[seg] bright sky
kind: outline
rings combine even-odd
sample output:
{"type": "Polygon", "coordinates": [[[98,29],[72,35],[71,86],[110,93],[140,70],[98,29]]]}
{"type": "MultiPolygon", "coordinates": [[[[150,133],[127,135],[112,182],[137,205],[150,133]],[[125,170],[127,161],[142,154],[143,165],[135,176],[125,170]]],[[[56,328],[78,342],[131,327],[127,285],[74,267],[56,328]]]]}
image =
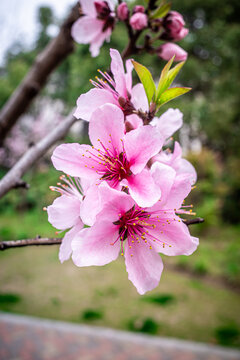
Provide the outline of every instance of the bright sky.
{"type": "MultiPolygon", "coordinates": [[[[37,10],[39,6],[48,6],[52,8],[55,15],[59,18],[65,17],[69,8],[76,3],[76,0],[0,0],[0,64],[3,62],[4,54],[7,49],[16,41],[20,41],[27,45],[31,45],[35,38],[37,31],[38,31],[36,22],[37,10]]],[[[53,27],[52,33],[54,36],[54,29],[53,27]]]]}

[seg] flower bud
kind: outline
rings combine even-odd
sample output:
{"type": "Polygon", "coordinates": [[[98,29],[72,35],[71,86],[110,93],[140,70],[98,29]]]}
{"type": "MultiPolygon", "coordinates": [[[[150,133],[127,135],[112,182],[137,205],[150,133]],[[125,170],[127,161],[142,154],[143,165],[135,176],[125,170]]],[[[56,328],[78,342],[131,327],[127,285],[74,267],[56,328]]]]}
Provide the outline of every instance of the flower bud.
{"type": "Polygon", "coordinates": [[[135,13],[130,19],[130,23],[131,27],[135,30],[141,30],[147,27],[148,23],[148,19],[146,14],[137,12],[139,13],[135,13]]]}
{"type": "Polygon", "coordinates": [[[161,39],[165,40],[178,41],[185,37],[188,33],[188,29],[184,28],[185,23],[183,18],[181,14],[175,11],[170,11],[165,17],[163,20],[163,24],[162,24],[165,30],[161,36],[161,39]]]}
{"type": "Polygon", "coordinates": [[[120,20],[123,21],[127,20],[129,15],[129,10],[127,5],[126,2],[123,2],[118,6],[117,11],[117,15],[120,20]]]}
{"type": "Polygon", "coordinates": [[[186,60],[188,55],[187,52],[177,45],[172,43],[165,43],[158,48],[157,53],[159,57],[167,61],[169,61],[175,54],[175,58],[174,61],[184,61],[186,60]]]}
{"type": "Polygon", "coordinates": [[[144,13],[145,11],[145,10],[144,6],[138,5],[136,6],[135,6],[133,10],[133,14],[138,13],[136,12],[140,13],[144,13]]]}

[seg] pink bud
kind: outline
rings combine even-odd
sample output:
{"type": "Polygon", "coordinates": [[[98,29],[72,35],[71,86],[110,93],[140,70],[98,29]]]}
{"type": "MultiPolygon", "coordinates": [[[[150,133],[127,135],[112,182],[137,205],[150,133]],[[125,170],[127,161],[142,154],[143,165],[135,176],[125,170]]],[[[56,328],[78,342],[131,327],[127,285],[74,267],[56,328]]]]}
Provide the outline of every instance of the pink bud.
{"type": "Polygon", "coordinates": [[[188,55],[187,52],[177,45],[173,43],[165,43],[159,47],[157,52],[158,56],[165,60],[169,61],[175,54],[175,58],[174,61],[184,61],[186,60],[188,55]]]}
{"type": "Polygon", "coordinates": [[[144,13],[145,11],[145,10],[144,6],[138,5],[134,7],[133,12],[134,14],[138,12],[140,13],[144,13]]]}
{"type": "Polygon", "coordinates": [[[133,15],[132,16],[130,19],[130,23],[131,27],[135,30],[142,30],[142,29],[147,27],[148,23],[148,19],[146,14],[137,12],[133,15]]]}
{"type": "Polygon", "coordinates": [[[127,5],[126,2],[123,2],[118,6],[117,11],[117,15],[120,20],[123,21],[127,20],[129,15],[129,10],[127,5]]]}
{"type": "Polygon", "coordinates": [[[188,34],[188,29],[184,28],[185,23],[183,18],[181,14],[175,11],[170,11],[165,17],[163,21],[163,27],[165,28],[165,32],[162,34],[161,38],[163,39],[175,41],[181,40],[183,38],[188,34]]]}

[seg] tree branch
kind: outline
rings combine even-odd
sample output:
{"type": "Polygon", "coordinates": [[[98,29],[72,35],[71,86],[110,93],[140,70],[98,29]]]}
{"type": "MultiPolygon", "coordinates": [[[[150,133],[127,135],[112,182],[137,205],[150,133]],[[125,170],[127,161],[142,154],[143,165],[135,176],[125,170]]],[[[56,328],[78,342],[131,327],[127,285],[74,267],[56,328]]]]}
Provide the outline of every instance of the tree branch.
{"type": "Polygon", "coordinates": [[[62,240],[61,238],[45,238],[35,237],[37,238],[20,240],[13,241],[15,240],[7,241],[0,241],[0,251],[6,250],[11,248],[15,248],[29,246],[49,245],[52,245],[61,244],[62,240]]]}
{"type": "Polygon", "coordinates": [[[43,155],[44,155],[49,148],[56,142],[65,136],[70,128],[77,119],[73,117],[72,113],[64,120],[44,138],[35,145],[30,148],[20,159],[13,167],[3,178],[0,182],[0,199],[4,195],[11,189],[18,186],[18,184],[22,182],[21,178],[26,171],[43,155]]]}
{"type": "Polygon", "coordinates": [[[0,113],[0,145],[2,145],[7,134],[19,118],[26,110],[34,98],[42,88],[46,82],[48,77],[51,73],[74,49],[74,43],[71,34],[71,30],[72,24],[79,18],[79,4],[76,4],[72,9],[68,17],[63,24],[60,29],[58,36],[50,42],[47,46],[37,57],[32,67],[26,76],[2,109],[0,113]]]}
{"type": "Polygon", "coordinates": [[[204,219],[199,217],[198,217],[196,218],[195,218],[187,220],[183,220],[183,221],[187,226],[195,224],[203,223],[204,221],[204,219]]]}
{"type": "MultiPolygon", "coordinates": [[[[52,245],[61,244],[62,240],[61,238],[41,238],[40,236],[33,239],[16,240],[6,241],[0,241],[0,251],[6,250],[12,248],[23,247],[27,246],[52,245]]],[[[188,226],[194,224],[202,223],[205,220],[201,218],[196,218],[190,220],[184,221],[188,226]]]]}

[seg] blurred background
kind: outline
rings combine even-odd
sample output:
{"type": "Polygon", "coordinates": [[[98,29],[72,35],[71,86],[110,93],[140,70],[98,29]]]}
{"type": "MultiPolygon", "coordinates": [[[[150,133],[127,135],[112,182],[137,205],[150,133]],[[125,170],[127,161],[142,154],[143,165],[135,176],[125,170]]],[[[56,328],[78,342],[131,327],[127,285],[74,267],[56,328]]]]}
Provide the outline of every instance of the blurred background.
{"type": "MultiPolygon", "coordinates": [[[[185,156],[192,162],[198,173],[197,187],[193,192],[187,203],[193,203],[197,216],[204,217],[205,223],[191,226],[191,232],[200,238],[200,245],[196,253],[189,257],[164,258],[165,269],[159,286],[153,291],[140,297],[128,279],[122,259],[104,267],[77,268],[69,261],[61,265],[58,259],[58,246],[10,250],[0,253],[0,310],[80,323],[85,323],[145,333],[240,347],[240,319],[239,315],[240,285],[240,153],[239,58],[240,28],[238,21],[240,3],[236,0],[172,0],[172,9],[178,11],[183,15],[190,33],[180,44],[189,54],[188,60],[177,79],[184,86],[192,86],[192,91],[162,108],[165,112],[169,107],[178,108],[184,113],[184,126],[175,137],[183,147],[185,156]]],[[[110,68],[109,46],[123,51],[127,40],[125,27],[118,23],[109,44],[103,45],[99,57],[91,59],[87,45],[76,45],[76,51],[65,60],[51,76],[46,86],[27,112],[13,129],[0,153],[0,178],[17,161],[30,145],[43,137],[70,112],[80,94],[91,89],[90,79],[96,75],[96,70],[110,68]]],[[[73,4],[68,0],[40,0],[30,1],[2,0],[0,4],[1,43],[0,56],[0,108],[4,104],[29,70],[36,56],[57,33],[60,24],[73,4]]],[[[40,236],[55,237],[55,231],[47,221],[47,215],[41,208],[50,204],[55,196],[49,189],[49,185],[55,185],[60,174],[52,168],[48,154],[28,172],[24,178],[31,186],[29,190],[21,189],[10,191],[0,202],[0,240],[14,240],[40,236]]],[[[158,57],[147,55],[133,57],[151,69],[157,79],[164,64],[158,57]]],[[[86,126],[78,123],[71,131],[66,141],[87,142],[86,126]]]]}

